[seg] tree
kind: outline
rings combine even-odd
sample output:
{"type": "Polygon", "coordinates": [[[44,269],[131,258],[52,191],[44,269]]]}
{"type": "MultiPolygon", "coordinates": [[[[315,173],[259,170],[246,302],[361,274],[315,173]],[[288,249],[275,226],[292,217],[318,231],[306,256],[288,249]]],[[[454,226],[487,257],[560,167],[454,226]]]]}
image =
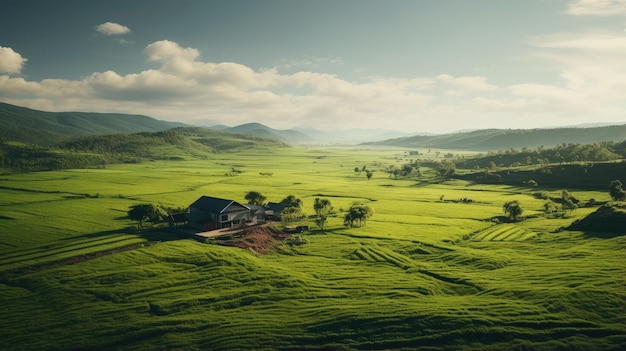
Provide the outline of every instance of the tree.
{"type": "Polygon", "coordinates": [[[325,225],[328,218],[333,212],[333,207],[329,199],[324,199],[316,198],[313,207],[315,212],[317,216],[315,222],[323,231],[325,225]]]}
{"type": "Polygon", "coordinates": [[[294,196],[295,195],[289,195],[280,202],[280,203],[289,205],[288,206],[288,207],[292,207],[301,208],[302,206],[302,201],[294,196]]]}
{"type": "Polygon", "coordinates": [[[503,209],[505,213],[512,221],[518,221],[520,217],[523,212],[523,210],[521,206],[517,200],[507,201],[503,206],[503,209]]]}
{"type": "Polygon", "coordinates": [[[438,166],[437,171],[443,176],[451,177],[455,175],[456,172],[456,168],[455,163],[449,160],[443,160],[438,166]]]}
{"type": "Polygon", "coordinates": [[[620,180],[612,180],[609,187],[609,191],[611,198],[615,201],[625,201],[626,199],[626,192],[623,188],[623,186],[620,180]]]}
{"type": "Polygon", "coordinates": [[[371,208],[367,205],[361,202],[354,202],[344,217],[344,225],[351,228],[355,227],[359,227],[365,225],[367,218],[372,217],[372,212],[371,208]]]}
{"type": "Polygon", "coordinates": [[[563,211],[572,211],[578,207],[577,203],[581,202],[574,196],[566,190],[562,190],[562,207],[563,211]]]}
{"type": "Polygon", "coordinates": [[[129,211],[127,213],[130,219],[138,222],[138,227],[141,228],[145,219],[153,223],[158,222],[166,213],[160,206],[152,204],[137,204],[129,207],[129,211]]]}
{"type": "Polygon", "coordinates": [[[301,209],[302,208],[297,207],[286,207],[281,213],[281,220],[284,226],[300,221],[304,216],[304,214],[301,209]]]}
{"type": "Polygon", "coordinates": [[[371,179],[373,175],[373,171],[367,170],[366,171],[366,176],[369,181],[371,179]]]}
{"type": "Polygon", "coordinates": [[[262,206],[265,204],[266,197],[264,196],[260,193],[256,191],[250,191],[245,195],[244,199],[248,201],[248,204],[262,206]]]}

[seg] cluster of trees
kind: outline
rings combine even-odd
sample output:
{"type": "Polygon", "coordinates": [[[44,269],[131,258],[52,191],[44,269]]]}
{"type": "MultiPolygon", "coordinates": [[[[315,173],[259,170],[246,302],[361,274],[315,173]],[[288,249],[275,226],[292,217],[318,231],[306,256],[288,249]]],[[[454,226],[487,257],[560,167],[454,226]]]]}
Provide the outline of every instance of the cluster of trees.
{"type": "Polygon", "coordinates": [[[611,197],[614,201],[626,201],[626,192],[623,188],[623,186],[620,180],[612,180],[609,186],[609,193],[611,197]]]}
{"type": "Polygon", "coordinates": [[[169,130],[156,132],[144,132],[128,134],[85,135],[70,138],[48,147],[22,144],[0,139],[0,168],[6,168],[22,172],[56,170],[63,169],[100,167],[106,164],[125,163],[140,163],[144,158],[157,159],[173,159],[167,155],[156,150],[163,150],[163,146],[175,146],[189,155],[202,157],[209,153],[237,150],[262,145],[277,147],[286,147],[286,144],[268,139],[256,138],[241,134],[214,131],[204,128],[195,128],[177,128],[169,130]]]}
{"type": "MultiPolygon", "coordinates": [[[[284,224],[294,223],[301,220],[305,215],[302,209],[302,200],[293,195],[289,195],[279,202],[286,205],[285,209],[281,213],[281,219],[284,224]]],[[[249,191],[244,197],[248,204],[260,206],[265,206],[267,198],[258,191],[249,191]]]]}
{"type": "Polygon", "coordinates": [[[366,168],[368,167],[364,165],[362,168],[356,167],[354,168],[354,172],[357,173],[365,172],[365,174],[368,180],[372,178],[374,172],[366,168]]]}
{"type": "MultiPolygon", "coordinates": [[[[626,141],[620,143],[610,142],[603,142],[591,144],[562,144],[552,148],[539,147],[533,150],[526,148],[520,150],[512,149],[489,153],[475,157],[460,157],[454,158],[452,154],[446,154],[443,160],[428,159],[416,160],[411,160],[407,163],[400,166],[390,165],[384,170],[393,178],[416,176],[421,176],[420,167],[428,167],[436,170],[439,175],[446,177],[453,177],[457,175],[457,169],[463,169],[484,170],[479,174],[474,174],[472,179],[478,179],[482,182],[493,183],[499,183],[503,180],[502,175],[498,173],[498,169],[505,167],[515,167],[529,165],[545,165],[557,163],[594,162],[610,161],[626,157],[626,141]]],[[[354,171],[360,171],[357,166],[354,171]]],[[[551,171],[546,168],[546,172],[551,171]]]]}
{"type": "MultiPolygon", "coordinates": [[[[367,219],[372,216],[372,210],[367,204],[360,202],[355,202],[350,207],[344,217],[344,225],[351,228],[365,225],[367,219]]],[[[302,209],[303,202],[298,198],[293,195],[289,195],[279,202],[288,206],[281,212],[281,218],[284,224],[292,223],[302,220],[305,216],[302,209]]],[[[313,205],[313,209],[315,213],[315,223],[320,229],[324,230],[328,220],[332,216],[336,214],[334,207],[329,199],[319,198],[315,198],[313,205]]],[[[250,191],[244,197],[248,204],[262,206],[266,205],[267,198],[259,192],[255,191],[250,191]]]]}
{"type": "Polygon", "coordinates": [[[364,203],[360,202],[354,202],[348,210],[344,217],[344,225],[349,228],[358,227],[366,224],[366,220],[372,216],[372,211],[370,207],[364,203]]]}
{"type": "Polygon", "coordinates": [[[138,222],[138,227],[142,229],[144,221],[148,221],[152,223],[157,223],[161,221],[164,217],[168,215],[167,211],[162,207],[158,205],[154,204],[137,204],[130,207],[127,213],[128,217],[132,220],[138,222]]]}
{"type": "Polygon", "coordinates": [[[145,132],[130,134],[89,135],[72,138],[59,144],[60,149],[77,152],[89,152],[103,154],[123,154],[137,156],[146,156],[146,151],[155,146],[172,145],[184,145],[186,138],[181,134],[172,130],[157,132],[145,132]]]}
{"type": "Polygon", "coordinates": [[[255,136],[248,134],[222,131],[218,131],[200,127],[180,127],[173,130],[200,144],[204,145],[217,152],[234,151],[260,145],[272,147],[288,147],[288,144],[275,140],[255,136]]]}
{"type": "Polygon", "coordinates": [[[497,167],[515,167],[527,165],[542,165],[552,163],[591,162],[598,162],[614,160],[626,157],[626,143],[604,142],[591,144],[561,144],[552,148],[547,148],[541,147],[534,149],[523,148],[518,150],[512,148],[508,150],[501,150],[497,152],[490,152],[483,156],[475,158],[469,158],[457,161],[458,168],[473,169],[486,169],[493,170],[497,167]]]}
{"type": "Polygon", "coordinates": [[[111,161],[107,156],[81,153],[73,153],[31,145],[4,143],[0,143],[0,168],[10,169],[19,172],[49,171],[56,170],[74,168],[82,168],[103,167],[111,161]]]}
{"type": "MultiPolygon", "coordinates": [[[[550,198],[546,192],[535,193],[535,197],[550,201],[545,202],[543,207],[545,213],[550,215],[559,214],[562,216],[565,212],[572,211],[581,206],[581,201],[567,190],[561,190],[561,198],[550,198]],[[561,204],[560,209],[556,204],[561,204]]],[[[506,202],[503,206],[503,211],[511,221],[519,221],[523,212],[521,204],[516,200],[506,202]]],[[[609,185],[609,194],[614,201],[626,201],[626,193],[620,180],[612,180],[609,185]]],[[[595,202],[592,198],[589,203],[592,204],[595,202]]]]}

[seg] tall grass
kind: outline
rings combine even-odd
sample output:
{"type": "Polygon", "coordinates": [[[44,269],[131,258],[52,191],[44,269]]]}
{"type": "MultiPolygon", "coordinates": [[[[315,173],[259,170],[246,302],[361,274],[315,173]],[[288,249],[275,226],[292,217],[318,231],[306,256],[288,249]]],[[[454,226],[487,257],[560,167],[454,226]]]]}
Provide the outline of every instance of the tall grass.
{"type": "MultiPolygon", "coordinates": [[[[115,349],[142,350],[167,349],[423,349],[616,350],[626,347],[624,317],[626,242],[622,236],[605,239],[557,229],[589,213],[593,208],[577,209],[564,218],[550,219],[541,215],[543,201],[531,196],[537,189],[496,185],[477,185],[461,181],[443,181],[425,170],[422,178],[395,180],[382,171],[384,167],[406,157],[401,149],[355,150],[343,148],[293,149],[218,155],[211,159],[112,166],[106,169],[3,175],[0,181],[0,311],[0,349],[24,350],[115,349]],[[312,214],[315,197],[329,198],[337,212],[322,232],[307,218],[312,231],[306,234],[307,244],[262,256],[246,250],[201,243],[162,228],[142,233],[125,216],[128,206],[145,201],[185,207],[203,194],[241,201],[248,191],[257,190],[274,202],[292,194],[303,200],[305,213],[312,214]],[[361,228],[344,228],[343,213],[353,201],[366,201],[375,215],[361,228]],[[531,217],[519,223],[498,223],[504,201],[517,199],[531,217]],[[97,253],[138,243],[147,245],[99,257],[97,253]],[[365,165],[376,173],[370,180],[353,169],[365,165]],[[455,201],[471,197],[472,204],[455,201]]],[[[603,193],[577,192],[576,197],[604,199],[603,193]]]]}

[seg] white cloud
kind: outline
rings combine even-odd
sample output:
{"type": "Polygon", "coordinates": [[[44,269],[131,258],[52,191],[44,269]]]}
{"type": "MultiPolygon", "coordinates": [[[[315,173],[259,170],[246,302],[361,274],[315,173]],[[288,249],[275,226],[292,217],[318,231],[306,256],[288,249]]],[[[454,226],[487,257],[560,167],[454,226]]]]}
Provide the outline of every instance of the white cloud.
{"type": "Polygon", "coordinates": [[[585,33],[563,33],[536,37],[529,40],[530,44],[537,47],[552,49],[562,49],[575,50],[589,54],[594,53],[605,55],[626,55],[626,38],[623,34],[606,31],[596,31],[585,33]]]}
{"type": "Polygon", "coordinates": [[[0,46],[0,73],[15,74],[21,74],[21,71],[26,63],[27,59],[22,57],[19,53],[15,52],[12,48],[0,46]]]}
{"type": "Polygon", "coordinates": [[[552,63],[559,69],[560,80],[551,84],[528,81],[508,86],[493,85],[486,76],[456,76],[445,74],[429,77],[410,77],[406,78],[372,77],[355,83],[333,74],[307,71],[284,73],[278,69],[258,70],[233,62],[204,62],[198,49],[180,46],[177,42],[165,40],[155,42],[144,48],[144,54],[156,67],[136,73],[122,75],[114,71],[96,72],[81,80],[48,79],[37,82],[0,74],[0,96],[7,102],[38,109],[135,113],[188,123],[200,119],[212,119],[228,125],[257,121],[278,129],[304,125],[322,129],[369,128],[385,128],[409,131],[447,131],[470,128],[504,127],[513,128],[589,122],[590,117],[605,121],[624,120],[626,109],[622,94],[626,89],[626,69],[622,49],[623,41],[616,33],[592,33],[564,34],[536,37],[531,41],[541,59],[552,63]]]}
{"type": "Polygon", "coordinates": [[[481,109],[515,114],[539,123],[542,118],[552,121],[551,125],[579,123],[593,121],[624,121],[626,117],[626,101],[623,96],[626,91],[626,62],[623,58],[626,54],[626,40],[622,33],[592,31],[594,32],[562,33],[533,38],[529,43],[539,49],[537,56],[559,71],[560,80],[553,83],[537,83],[529,82],[511,85],[507,89],[508,95],[497,98],[477,98],[472,101],[474,105],[481,109]]]}
{"type": "Polygon", "coordinates": [[[126,27],[126,26],[111,22],[106,22],[96,26],[96,30],[100,33],[104,35],[110,36],[113,35],[122,35],[127,34],[131,32],[130,28],[126,27]]]}
{"type": "Polygon", "coordinates": [[[486,77],[477,76],[457,77],[456,78],[450,75],[446,74],[439,74],[436,78],[440,81],[463,91],[491,91],[497,89],[497,87],[488,83],[486,77]]]}
{"type": "Polygon", "coordinates": [[[150,61],[165,62],[177,59],[188,61],[194,61],[200,54],[199,50],[191,48],[182,48],[178,43],[167,40],[162,40],[153,43],[147,46],[144,51],[147,54],[150,61]]]}
{"type": "Polygon", "coordinates": [[[568,7],[567,13],[573,15],[578,15],[580,16],[585,15],[606,17],[607,16],[626,15],[626,0],[577,0],[570,3],[568,7]]]}

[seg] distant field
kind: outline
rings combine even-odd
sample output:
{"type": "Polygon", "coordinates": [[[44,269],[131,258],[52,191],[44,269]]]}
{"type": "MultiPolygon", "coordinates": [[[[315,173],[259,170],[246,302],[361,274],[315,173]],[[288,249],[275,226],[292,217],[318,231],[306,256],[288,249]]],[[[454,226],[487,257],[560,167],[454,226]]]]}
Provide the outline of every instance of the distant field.
{"type": "MultiPolygon", "coordinates": [[[[542,215],[543,201],[531,195],[541,189],[498,185],[480,185],[458,180],[444,181],[425,168],[422,177],[395,180],[383,171],[389,164],[400,165],[408,157],[403,149],[289,148],[214,155],[210,160],[149,162],[92,169],[0,175],[0,350],[65,350],[110,349],[144,350],[321,349],[365,350],[376,349],[478,350],[626,350],[626,264],[626,237],[599,238],[584,232],[558,231],[595,208],[578,208],[562,218],[549,219],[542,215]],[[317,230],[312,219],[305,221],[313,230],[302,235],[308,243],[264,255],[245,250],[202,243],[165,228],[140,231],[125,215],[132,204],[151,202],[175,207],[188,205],[202,195],[230,198],[244,203],[244,194],[254,189],[276,202],[291,194],[303,200],[305,213],[312,216],[315,197],[328,198],[339,213],[330,219],[325,231],[317,230]],[[363,228],[344,228],[342,217],[353,201],[365,201],[375,213],[363,228]],[[529,218],[519,223],[498,222],[504,202],[518,199],[529,218]],[[371,180],[353,170],[365,166],[375,172],[371,180]],[[459,201],[471,197],[471,204],[459,201]]],[[[573,192],[579,200],[609,201],[608,192],[599,189],[573,192]]]]}

